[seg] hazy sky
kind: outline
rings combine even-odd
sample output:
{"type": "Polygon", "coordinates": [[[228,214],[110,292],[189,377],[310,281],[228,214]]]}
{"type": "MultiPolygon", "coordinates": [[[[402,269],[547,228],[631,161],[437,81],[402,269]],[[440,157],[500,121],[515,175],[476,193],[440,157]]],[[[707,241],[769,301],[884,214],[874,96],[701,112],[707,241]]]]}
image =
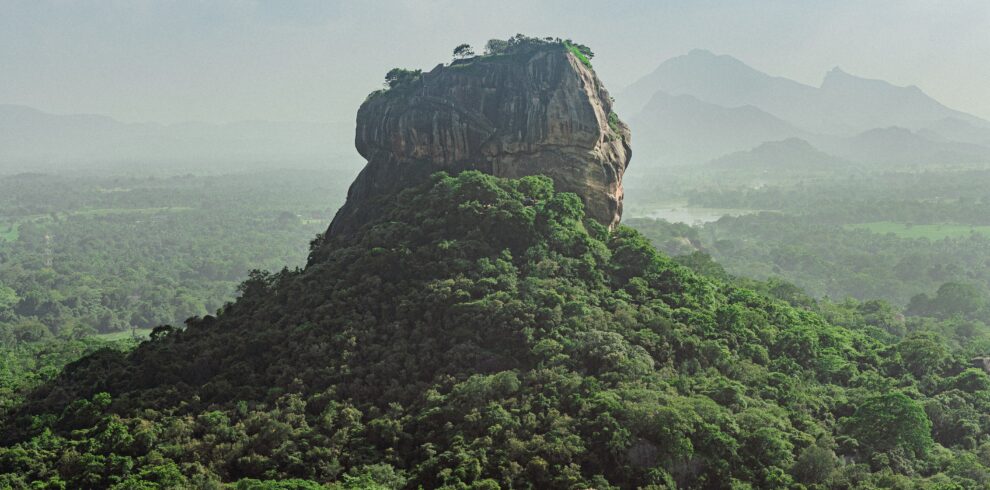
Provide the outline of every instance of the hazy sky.
{"type": "Polygon", "coordinates": [[[0,103],[25,104],[56,113],[88,112],[110,115],[126,121],[227,121],[245,119],[324,121],[351,120],[364,95],[380,86],[383,73],[395,66],[427,69],[448,59],[453,46],[466,41],[480,48],[487,39],[518,33],[570,37],[595,49],[595,68],[613,93],[654,69],[661,61],[699,47],[732,55],[761,70],[817,86],[826,71],[836,65],[853,74],[919,87],[949,106],[990,118],[990,0],[721,1],[449,0],[345,1],[153,1],[131,0],[79,1],[0,0],[0,103]]]}

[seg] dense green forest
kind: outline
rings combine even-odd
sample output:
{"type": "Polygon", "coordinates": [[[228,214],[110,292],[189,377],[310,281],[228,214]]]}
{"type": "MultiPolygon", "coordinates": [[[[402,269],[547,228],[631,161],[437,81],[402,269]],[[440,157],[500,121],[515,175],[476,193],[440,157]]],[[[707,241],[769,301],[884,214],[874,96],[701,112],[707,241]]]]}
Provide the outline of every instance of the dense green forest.
{"type": "Polygon", "coordinates": [[[569,194],[554,195],[544,180],[503,181],[473,174],[445,179],[385,203],[389,215],[351,243],[314,241],[345,194],[337,173],[313,171],[162,177],[21,174],[0,179],[0,406],[6,448],[0,450],[0,487],[210,488],[231,481],[244,488],[562,487],[566,486],[688,488],[781,486],[971,488],[990,485],[989,380],[969,359],[990,355],[989,237],[982,210],[990,172],[971,168],[930,168],[765,176],[751,173],[675,173],[651,192],[632,196],[634,214],[671,198],[699,207],[763,210],[696,226],[636,217],[610,236],[585,218],[569,194]],[[899,414],[880,429],[852,420],[876,420],[884,413],[899,414]],[[511,325],[510,332],[475,332],[477,323],[511,325]],[[357,305],[376,305],[373,316],[355,317],[357,305]],[[642,423],[667,419],[660,434],[642,423]],[[412,440],[430,440],[428,447],[404,447],[412,440]]]}
{"type": "Polygon", "coordinates": [[[180,324],[188,317],[210,314],[235,297],[237,287],[254,267],[276,270],[305,262],[308,241],[323,229],[345,193],[343,169],[297,171],[285,170],[235,174],[163,177],[133,176],[122,171],[55,175],[25,174],[0,177],[0,409],[12,405],[22,389],[53,377],[64,364],[102,347],[125,348],[133,344],[131,336],[144,337],[155,325],[180,324]]]}
{"type": "Polygon", "coordinates": [[[323,229],[344,192],[328,172],[273,172],[209,177],[138,178],[72,177],[27,174],[0,179],[0,227],[8,231],[0,245],[0,331],[10,333],[20,321],[41,321],[55,335],[75,329],[101,333],[181,322],[187,317],[212,313],[232,297],[236,287],[253,267],[276,269],[303,264],[308,240],[323,229]]]}
{"type": "Polygon", "coordinates": [[[0,490],[990,490],[990,83],[980,55],[990,53],[990,2],[699,2],[466,2],[200,1],[82,2],[0,1],[0,340],[0,490]]]}
{"type": "MultiPolygon", "coordinates": [[[[672,225],[662,220],[627,220],[669,253],[680,255],[700,251],[709,254],[735,276],[762,278],[777,277],[797,285],[817,297],[869,299],[883,299],[903,309],[918,295],[933,297],[944,284],[961,284],[986,298],[990,282],[990,229],[987,225],[990,214],[990,170],[983,168],[932,167],[911,169],[837,170],[829,174],[776,176],[770,181],[764,173],[736,171],[720,176],[704,171],[682,172],[662,186],[638,193],[638,209],[663,209],[659,204],[649,204],[649,198],[682,199],[691,206],[761,211],[740,216],[725,216],[719,220],[692,227],[672,225]]],[[[981,304],[961,313],[971,316],[986,306],[981,304]]],[[[990,322],[985,311],[976,316],[990,322]]]]}
{"type": "Polygon", "coordinates": [[[573,194],[555,193],[548,178],[505,180],[469,171],[453,178],[439,173],[431,182],[381,201],[381,215],[353,235],[313,240],[305,269],[253,273],[239,288],[240,298],[217,315],[192,319],[183,327],[160,327],[134,351],[102,349],[36,389],[3,418],[0,486],[43,488],[218,488],[223,481],[245,488],[978,488],[990,485],[990,376],[970,364],[970,357],[990,344],[990,332],[982,323],[960,319],[905,318],[883,302],[818,302],[787,283],[734,279],[701,254],[671,259],[630,227],[609,232],[584,216],[580,202],[573,194]]]}

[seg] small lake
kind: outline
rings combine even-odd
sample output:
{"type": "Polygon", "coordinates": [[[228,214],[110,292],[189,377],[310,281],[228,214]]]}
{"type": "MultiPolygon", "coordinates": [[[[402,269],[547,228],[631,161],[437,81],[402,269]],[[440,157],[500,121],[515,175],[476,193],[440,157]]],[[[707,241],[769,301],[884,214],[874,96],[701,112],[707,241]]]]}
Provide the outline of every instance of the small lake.
{"type": "Polygon", "coordinates": [[[698,225],[716,221],[724,216],[740,216],[759,212],[759,210],[743,209],[689,207],[681,203],[672,203],[668,205],[662,205],[653,209],[637,208],[630,210],[628,217],[662,219],[674,223],[685,223],[691,225],[698,225]]]}

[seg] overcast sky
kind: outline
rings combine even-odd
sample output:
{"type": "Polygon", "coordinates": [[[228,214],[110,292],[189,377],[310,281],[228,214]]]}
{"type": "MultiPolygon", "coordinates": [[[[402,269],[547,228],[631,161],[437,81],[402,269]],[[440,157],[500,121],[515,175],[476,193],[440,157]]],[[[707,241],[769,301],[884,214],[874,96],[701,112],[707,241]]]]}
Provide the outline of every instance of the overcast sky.
{"type": "Polygon", "coordinates": [[[465,41],[479,48],[487,39],[521,33],[572,38],[595,49],[595,68],[613,93],[654,69],[661,61],[699,47],[734,56],[758,69],[818,86],[825,72],[836,65],[858,76],[884,79],[899,85],[916,85],[949,106],[990,119],[990,0],[722,1],[522,0],[270,1],[154,1],[132,0],[78,1],[0,0],[0,103],[24,104],[55,113],[99,113],[127,121],[175,122],[193,120],[220,122],[246,119],[322,121],[350,121],[366,93],[379,87],[384,73],[394,66],[428,69],[448,59],[452,47],[465,41]]]}

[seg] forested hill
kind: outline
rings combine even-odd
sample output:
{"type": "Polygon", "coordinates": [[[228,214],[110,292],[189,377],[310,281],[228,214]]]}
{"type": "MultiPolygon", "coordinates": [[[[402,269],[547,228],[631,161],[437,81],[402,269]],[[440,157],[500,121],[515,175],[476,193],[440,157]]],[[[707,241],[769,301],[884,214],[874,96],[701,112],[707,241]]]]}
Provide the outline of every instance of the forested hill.
{"type": "Polygon", "coordinates": [[[241,286],[241,298],[216,315],[189,321],[186,328],[160,328],[133,352],[101,351],[73,364],[2,421],[0,487],[32,488],[218,488],[221,482],[240,482],[238,488],[730,488],[835,487],[964,488],[985,479],[990,379],[931,336],[918,334],[899,339],[882,330],[889,318],[868,309],[835,310],[829,315],[846,326],[831,325],[820,314],[690,272],[660,253],[634,230],[622,227],[610,232],[585,215],[577,195],[557,192],[545,176],[506,180],[471,171],[452,177],[444,174],[380,201],[381,214],[354,233],[314,241],[306,269],[255,274],[241,286]]]}

